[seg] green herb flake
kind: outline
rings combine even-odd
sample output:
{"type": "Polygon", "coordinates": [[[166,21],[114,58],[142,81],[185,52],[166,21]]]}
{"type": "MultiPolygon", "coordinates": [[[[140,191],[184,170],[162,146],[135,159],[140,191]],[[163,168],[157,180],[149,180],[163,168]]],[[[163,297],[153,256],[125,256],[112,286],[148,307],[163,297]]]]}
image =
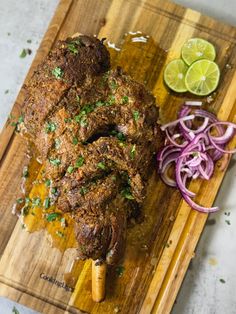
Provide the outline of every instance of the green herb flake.
{"type": "Polygon", "coordinates": [[[128,187],[126,188],[121,191],[121,195],[125,198],[131,200],[135,199],[134,198],[130,190],[130,187],[128,187]]]}
{"type": "Polygon", "coordinates": [[[27,178],[29,175],[28,167],[26,166],[23,168],[22,175],[24,178],[27,178]]]}
{"type": "Polygon", "coordinates": [[[65,234],[62,232],[58,230],[57,232],[56,230],[56,235],[60,237],[61,238],[65,237],[65,234]]]}
{"type": "Polygon", "coordinates": [[[100,107],[105,106],[105,103],[102,101],[97,101],[95,104],[96,107],[100,107]]]}
{"type": "Polygon", "coordinates": [[[33,207],[40,206],[41,205],[41,201],[40,197],[34,197],[32,200],[32,205],[33,207]]]}
{"type": "Polygon", "coordinates": [[[123,266],[118,266],[118,268],[117,266],[115,270],[118,277],[122,277],[123,274],[125,269],[123,266]]]}
{"type": "Polygon", "coordinates": [[[21,53],[20,54],[20,58],[25,58],[27,54],[27,50],[26,49],[22,49],[21,53]]]}
{"type": "Polygon", "coordinates": [[[78,50],[75,45],[74,43],[68,43],[67,46],[68,50],[74,54],[78,54],[78,50]]]}
{"type": "Polygon", "coordinates": [[[134,145],[136,144],[132,145],[132,147],[130,151],[130,155],[131,159],[134,159],[135,158],[136,150],[136,145],[134,145]]]}
{"type": "Polygon", "coordinates": [[[112,90],[116,90],[118,87],[117,83],[113,78],[109,83],[110,87],[112,90]]]}
{"type": "Polygon", "coordinates": [[[53,212],[51,213],[46,216],[48,218],[46,218],[48,222],[50,222],[54,221],[60,217],[61,217],[61,214],[56,212],[53,212]]]}
{"type": "Polygon", "coordinates": [[[74,167],[73,166],[69,166],[67,169],[67,172],[70,174],[72,174],[74,170],[74,167]]]}
{"type": "Polygon", "coordinates": [[[228,225],[232,225],[231,224],[230,220],[225,220],[225,221],[228,225]]]}
{"type": "Polygon", "coordinates": [[[7,91],[6,89],[4,93],[7,94],[9,93],[9,89],[7,89],[7,91]]]}
{"type": "Polygon", "coordinates": [[[34,216],[36,215],[35,212],[34,213],[33,211],[29,213],[34,216]]]}
{"type": "Polygon", "coordinates": [[[65,218],[66,217],[62,217],[60,221],[62,227],[65,228],[67,226],[67,222],[65,218]]]}
{"type": "Polygon", "coordinates": [[[79,142],[77,137],[73,137],[72,143],[75,145],[77,145],[79,142]]]}
{"type": "Polygon", "coordinates": [[[27,216],[29,213],[29,207],[28,206],[24,206],[22,209],[22,214],[23,216],[27,216]]]}
{"type": "Polygon", "coordinates": [[[20,204],[24,203],[24,199],[23,198],[19,198],[15,201],[19,204],[20,204]]]}
{"type": "Polygon", "coordinates": [[[55,166],[59,166],[61,164],[61,160],[58,158],[54,158],[56,159],[49,159],[49,162],[53,165],[55,166]]]}
{"type": "Polygon", "coordinates": [[[55,123],[53,122],[47,122],[45,127],[45,131],[46,133],[50,133],[55,132],[55,131],[57,127],[55,123]]]}
{"type": "Polygon", "coordinates": [[[26,197],[25,200],[25,204],[28,205],[29,205],[29,204],[31,201],[32,200],[28,197],[26,197]]]}
{"type": "Polygon", "coordinates": [[[104,162],[99,162],[97,165],[97,167],[103,170],[106,170],[106,166],[104,162]]]}
{"type": "Polygon", "coordinates": [[[219,279],[220,282],[224,284],[227,282],[225,280],[221,278],[222,279],[219,279]]]}
{"type": "Polygon", "coordinates": [[[136,122],[139,120],[140,116],[139,111],[133,111],[133,117],[136,122]]]}
{"type": "Polygon", "coordinates": [[[57,187],[52,187],[50,191],[51,191],[51,194],[56,195],[57,193],[57,187]]]}
{"type": "Polygon", "coordinates": [[[79,104],[81,99],[79,95],[76,96],[76,100],[79,104]]]}
{"type": "Polygon", "coordinates": [[[111,177],[112,181],[116,181],[117,179],[115,175],[114,175],[111,177]]]}
{"type": "Polygon", "coordinates": [[[50,187],[51,183],[51,180],[50,179],[46,179],[45,181],[45,185],[46,187],[50,187]]]}
{"type": "Polygon", "coordinates": [[[122,104],[124,104],[128,103],[129,99],[129,97],[127,96],[123,96],[122,100],[122,104]]]}
{"type": "Polygon", "coordinates": [[[64,122],[67,123],[71,123],[72,122],[72,118],[64,118],[64,122]]]}
{"type": "Polygon", "coordinates": [[[55,67],[52,71],[53,76],[55,76],[55,78],[60,79],[62,78],[64,74],[63,70],[59,67],[55,67]]]}
{"type": "MultiPolygon", "coordinates": [[[[12,310],[12,313],[15,314],[20,314],[20,313],[15,306],[14,306],[12,310]]],[[[9,32],[9,34],[10,34],[10,33],[9,32]]]]}
{"type": "Polygon", "coordinates": [[[117,138],[122,142],[126,141],[126,138],[124,134],[120,132],[117,133],[117,138]]]}
{"type": "Polygon", "coordinates": [[[50,203],[51,201],[49,197],[47,197],[46,199],[45,197],[44,204],[44,208],[47,209],[50,207],[50,203]]]}
{"type": "Polygon", "coordinates": [[[32,43],[32,41],[33,40],[29,39],[28,38],[27,43],[32,43]]]}
{"type": "Polygon", "coordinates": [[[77,168],[81,167],[84,163],[84,157],[80,156],[76,161],[75,166],[75,168],[77,168]]]}
{"type": "Polygon", "coordinates": [[[80,189],[80,193],[81,195],[85,195],[88,191],[89,190],[85,187],[81,187],[80,189]]]}

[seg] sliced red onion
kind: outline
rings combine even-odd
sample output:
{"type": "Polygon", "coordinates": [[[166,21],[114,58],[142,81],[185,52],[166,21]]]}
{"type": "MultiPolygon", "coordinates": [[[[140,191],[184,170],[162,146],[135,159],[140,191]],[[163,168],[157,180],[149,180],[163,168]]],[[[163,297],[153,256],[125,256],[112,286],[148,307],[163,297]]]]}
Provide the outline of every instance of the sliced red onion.
{"type": "Polygon", "coordinates": [[[200,101],[185,101],[185,105],[188,106],[202,106],[203,103],[200,101]]]}
{"type": "Polygon", "coordinates": [[[167,127],[174,126],[179,122],[181,121],[192,120],[193,120],[195,116],[193,115],[188,115],[190,116],[186,116],[182,118],[176,120],[172,122],[166,124],[162,126],[161,125],[161,130],[164,131],[167,127]]]}
{"type": "Polygon", "coordinates": [[[186,186],[187,178],[191,179],[195,179],[199,177],[203,179],[209,180],[213,174],[214,170],[214,162],[221,158],[226,153],[233,154],[236,150],[225,150],[226,144],[232,139],[236,132],[236,124],[228,122],[222,122],[218,121],[215,115],[202,109],[193,109],[188,106],[200,106],[203,102],[190,102],[185,103],[179,112],[178,119],[165,125],[161,128],[166,134],[166,145],[157,155],[159,173],[166,184],[173,187],[177,186],[186,202],[194,209],[206,213],[217,211],[219,207],[206,208],[195,203],[192,199],[196,194],[189,190],[186,186]],[[200,117],[205,119],[199,128],[194,128],[194,117],[200,117]],[[175,180],[168,175],[168,171],[172,165],[175,165],[175,180]],[[218,136],[211,135],[210,132],[212,127],[216,128],[218,136]],[[180,140],[176,142],[177,137],[180,140]],[[223,128],[227,125],[227,129],[223,128]]]}

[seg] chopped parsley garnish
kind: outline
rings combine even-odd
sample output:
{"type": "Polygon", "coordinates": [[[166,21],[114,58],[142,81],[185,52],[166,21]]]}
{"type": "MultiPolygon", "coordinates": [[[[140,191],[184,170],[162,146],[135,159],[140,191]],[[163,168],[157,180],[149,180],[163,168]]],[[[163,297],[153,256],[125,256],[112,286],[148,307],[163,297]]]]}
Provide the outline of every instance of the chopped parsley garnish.
{"type": "Polygon", "coordinates": [[[85,195],[88,191],[89,190],[85,187],[81,187],[80,189],[80,193],[81,195],[85,195]]]}
{"type": "Polygon", "coordinates": [[[45,181],[45,185],[46,187],[50,187],[51,183],[51,180],[50,179],[46,179],[45,181]]]}
{"type": "Polygon", "coordinates": [[[55,147],[57,149],[59,149],[61,144],[61,140],[58,138],[57,137],[54,141],[55,147]]]}
{"type": "Polygon", "coordinates": [[[58,158],[54,158],[56,159],[49,159],[49,162],[53,165],[55,166],[59,166],[61,164],[61,160],[58,158]]]}
{"type": "Polygon", "coordinates": [[[81,100],[79,95],[76,96],[76,100],[79,104],[80,103],[80,99],[81,100]]]}
{"type": "Polygon", "coordinates": [[[32,41],[33,40],[29,39],[28,38],[27,43],[32,43],[32,41]]]}
{"type": "Polygon", "coordinates": [[[26,166],[23,168],[22,175],[24,178],[27,178],[29,175],[28,167],[26,166]]]}
{"type": "Polygon", "coordinates": [[[67,225],[67,222],[65,218],[66,217],[63,217],[60,219],[61,225],[64,229],[67,225]]]}
{"type": "Polygon", "coordinates": [[[123,96],[122,100],[122,104],[124,104],[128,103],[129,99],[129,97],[127,96],[123,96]]]}
{"type": "Polygon", "coordinates": [[[63,70],[59,67],[55,67],[52,71],[52,74],[56,77],[54,78],[61,79],[64,74],[63,70]]]}
{"type": "Polygon", "coordinates": [[[223,279],[219,279],[220,282],[224,284],[225,283],[227,282],[223,279]]]}
{"type": "Polygon", "coordinates": [[[110,95],[107,103],[108,106],[113,105],[115,102],[115,96],[114,95],[110,95]]]}
{"type": "Polygon", "coordinates": [[[51,194],[56,195],[57,193],[57,187],[52,187],[51,190],[51,194]]]}
{"type": "Polygon", "coordinates": [[[20,115],[17,122],[19,124],[24,122],[24,117],[21,115],[20,115]]]}
{"type": "Polygon", "coordinates": [[[7,91],[6,89],[4,93],[7,94],[9,93],[9,89],[7,89],[7,91]]]}
{"type": "Polygon", "coordinates": [[[45,128],[45,132],[48,133],[55,132],[55,131],[57,127],[55,123],[53,122],[47,122],[45,128]]]}
{"type": "Polygon", "coordinates": [[[29,205],[29,204],[31,201],[32,200],[28,197],[26,197],[25,200],[25,204],[28,205],[29,205]]]}
{"type": "Polygon", "coordinates": [[[69,166],[67,169],[67,172],[70,174],[72,174],[73,170],[74,172],[74,167],[73,166],[69,166]]]}
{"type": "Polygon", "coordinates": [[[112,90],[118,89],[117,88],[118,86],[116,81],[113,79],[109,82],[109,84],[110,86],[112,90]]]}
{"type": "Polygon", "coordinates": [[[73,137],[72,143],[75,145],[79,144],[77,143],[79,142],[77,137],[73,137]]]}
{"type": "Polygon", "coordinates": [[[61,238],[62,238],[66,235],[64,233],[58,230],[57,232],[56,230],[56,235],[60,237],[61,238]]]}
{"type": "Polygon", "coordinates": [[[118,277],[122,277],[123,274],[125,269],[123,266],[117,266],[115,270],[118,276],[118,277]]]}
{"type": "Polygon", "coordinates": [[[136,150],[136,144],[132,145],[132,147],[130,151],[130,155],[131,159],[134,159],[135,158],[136,150]]]}
{"type": "Polygon", "coordinates": [[[78,50],[74,43],[67,43],[67,46],[68,50],[74,54],[77,54],[78,52],[78,50]]]}
{"type": "Polygon", "coordinates": [[[231,225],[230,220],[225,220],[225,222],[229,225],[231,225]]]}
{"type": "MultiPolygon", "coordinates": [[[[14,306],[12,310],[12,313],[15,314],[20,314],[20,313],[15,306],[14,306]]],[[[10,34],[9,32],[8,34],[10,34]]]]}
{"type": "Polygon", "coordinates": [[[41,204],[41,199],[38,197],[34,197],[32,200],[32,206],[34,207],[42,205],[41,204]]]}
{"type": "Polygon", "coordinates": [[[118,180],[117,179],[115,175],[114,175],[110,178],[114,181],[118,180]]]}
{"type": "Polygon", "coordinates": [[[121,132],[115,131],[117,130],[112,130],[110,134],[116,136],[121,142],[125,142],[126,140],[126,139],[125,135],[121,132]]]}
{"type": "Polygon", "coordinates": [[[104,162],[99,162],[97,165],[97,167],[103,170],[106,170],[106,166],[104,162]]]}
{"type": "Polygon", "coordinates": [[[68,123],[72,122],[72,118],[64,118],[64,122],[67,123],[68,123]]]}
{"type": "Polygon", "coordinates": [[[56,220],[57,218],[61,217],[61,214],[56,212],[54,212],[49,214],[48,213],[46,220],[47,218],[47,221],[51,222],[56,220]]]}
{"type": "Polygon", "coordinates": [[[134,198],[130,190],[130,187],[127,187],[121,191],[121,195],[125,198],[131,200],[135,199],[134,198]]]}
{"type": "Polygon", "coordinates": [[[15,201],[19,204],[21,204],[25,201],[24,200],[23,198],[19,198],[15,201]]]}
{"type": "Polygon", "coordinates": [[[48,196],[46,199],[45,197],[44,204],[44,208],[47,209],[50,207],[50,199],[48,196]]]}
{"type": "Polygon", "coordinates": [[[76,161],[75,166],[75,168],[77,168],[81,167],[84,163],[84,157],[80,156],[76,161]]]}
{"type": "Polygon", "coordinates": [[[136,122],[138,121],[140,116],[139,111],[133,111],[133,117],[136,122]]]}
{"type": "Polygon", "coordinates": [[[27,54],[27,53],[26,49],[22,49],[21,53],[20,54],[20,58],[25,58],[27,54]]]}
{"type": "Polygon", "coordinates": [[[106,104],[102,101],[98,101],[95,103],[96,107],[101,107],[105,105],[106,104]]]}
{"type": "Polygon", "coordinates": [[[80,115],[75,116],[75,121],[78,123],[83,127],[85,127],[87,125],[87,121],[86,112],[84,111],[82,111],[78,114],[80,115]]]}

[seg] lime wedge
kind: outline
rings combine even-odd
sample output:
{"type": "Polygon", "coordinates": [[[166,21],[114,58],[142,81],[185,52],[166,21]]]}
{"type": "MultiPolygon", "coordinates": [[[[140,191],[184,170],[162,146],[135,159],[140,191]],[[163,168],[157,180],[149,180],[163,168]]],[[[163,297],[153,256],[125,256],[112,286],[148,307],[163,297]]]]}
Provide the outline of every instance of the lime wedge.
{"type": "Polygon", "coordinates": [[[185,85],[185,75],[188,69],[188,67],[184,62],[182,59],[174,59],[174,60],[167,64],[167,65],[164,72],[164,80],[168,87],[176,92],[186,92],[187,90],[186,86],[185,85]]]}
{"type": "Polygon", "coordinates": [[[193,63],[189,68],[186,74],[185,79],[185,84],[188,91],[196,95],[203,96],[207,95],[214,91],[217,87],[219,82],[220,75],[220,71],[218,66],[215,62],[208,60],[204,59],[206,60],[199,60],[193,63]]]}
{"type": "Polygon", "coordinates": [[[205,40],[200,38],[194,38],[190,39],[182,46],[181,55],[186,64],[190,65],[194,62],[201,59],[207,59],[213,61],[215,60],[216,54],[214,46],[212,44],[205,40]]]}

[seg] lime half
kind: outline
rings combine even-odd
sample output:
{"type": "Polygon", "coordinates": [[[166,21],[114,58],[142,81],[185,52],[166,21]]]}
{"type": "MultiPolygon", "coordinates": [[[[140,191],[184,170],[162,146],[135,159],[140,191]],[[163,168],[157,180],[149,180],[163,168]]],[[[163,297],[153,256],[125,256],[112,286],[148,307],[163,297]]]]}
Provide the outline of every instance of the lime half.
{"type": "Polygon", "coordinates": [[[212,44],[205,40],[200,38],[193,38],[191,39],[190,39],[182,46],[181,55],[184,61],[189,65],[190,65],[194,62],[201,59],[207,59],[213,61],[215,60],[216,54],[214,46],[212,44]]]}
{"type": "Polygon", "coordinates": [[[168,87],[173,90],[177,92],[186,92],[187,90],[186,86],[185,85],[185,75],[188,69],[188,67],[184,62],[182,59],[176,59],[167,64],[167,65],[164,72],[164,80],[168,87]]]}
{"type": "Polygon", "coordinates": [[[185,84],[188,91],[196,95],[203,96],[207,95],[214,91],[217,87],[219,82],[220,75],[220,71],[218,66],[215,62],[208,60],[198,60],[191,65],[188,70],[185,77],[185,84]]]}

